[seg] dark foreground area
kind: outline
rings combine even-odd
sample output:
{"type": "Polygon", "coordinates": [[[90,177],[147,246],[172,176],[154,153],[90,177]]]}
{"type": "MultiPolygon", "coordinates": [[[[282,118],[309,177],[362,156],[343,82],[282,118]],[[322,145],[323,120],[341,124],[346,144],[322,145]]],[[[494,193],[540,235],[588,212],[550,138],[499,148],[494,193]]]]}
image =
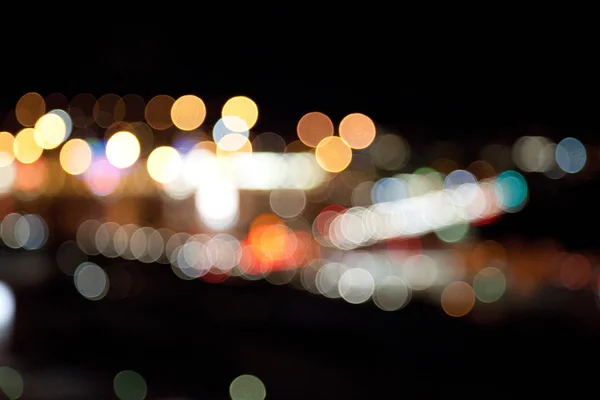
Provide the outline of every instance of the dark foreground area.
{"type": "Polygon", "coordinates": [[[565,390],[572,395],[587,390],[586,365],[600,354],[597,344],[600,318],[592,293],[545,289],[523,304],[505,304],[504,308],[476,307],[470,316],[458,319],[446,316],[437,304],[417,300],[397,312],[382,312],[372,304],[352,305],[340,300],[331,300],[289,287],[274,286],[262,281],[254,282],[236,281],[220,284],[180,280],[165,266],[120,263],[135,277],[129,297],[119,300],[88,301],[78,294],[69,277],[57,275],[53,283],[16,290],[17,310],[12,347],[2,360],[20,372],[24,382],[23,399],[105,399],[114,397],[112,380],[119,371],[129,369],[139,372],[148,384],[148,399],[227,399],[230,381],[242,374],[251,374],[261,378],[271,399],[378,399],[393,396],[413,398],[438,398],[445,396],[499,398],[528,391],[536,395],[565,390]]]}

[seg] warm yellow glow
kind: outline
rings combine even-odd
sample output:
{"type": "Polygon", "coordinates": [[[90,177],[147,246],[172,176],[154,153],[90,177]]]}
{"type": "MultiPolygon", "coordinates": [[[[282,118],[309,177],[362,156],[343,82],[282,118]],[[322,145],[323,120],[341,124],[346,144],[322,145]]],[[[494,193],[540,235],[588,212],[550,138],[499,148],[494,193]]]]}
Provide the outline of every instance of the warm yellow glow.
{"type": "Polygon", "coordinates": [[[194,150],[206,150],[212,152],[210,153],[216,154],[218,148],[217,144],[212,141],[207,140],[205,141],[200,142],[193,147],[194,150]]]}
{"type": "Polygon", "coordinates": [[[13,149],[15,158],[20,162],[26,164],[32,163],[39,159],[43,152],[43,150],[37,143],[35,139],[35,130],[32,128],[25,128],[19,132],[15,138],[13,149]]]}
{"type": "Polygon", "coordinates": [[[171,119],[176,127],[184,131],[191,131],[200,127],[204,121],[206,116],[206,107],[202,99],[193,95],[185,95],[176,100],[171,109],[171,119]]]}
{"type": "Polygon", "coordinates": [[[235,133],[230,134],[226,135],[217,143],[217,148],[230,152],[235,151],[244,147],[248,147],[249,144],[251,149],[252,148],[250,143],[248,139],[244,135],[235,133]]]}
{"type": "Polygon", "coordinates": [[[72,175],[78,175],[83,173],[90,167],[92,160],[92,150],[88,143],[80,139],[72,139],[67,141],[61,149],[59,158],[60,160],[60,164],[64,171],[72,175]]]}
{"type": "Polygon", "coordinates": [[[175,102],[173,98],[167,95],[157,95],[150,100],[146,105],[145,110],[145,118],[148,125],[157,130],[165,130],[171,127],[173,124],[171,117],[171,110],[175,102]]]}
{"type": "Polygon", "coordinates": [[[53,149],[59,146],[67,138],[68,134],[67,126],[64,120],[58,114],[52,113],[48,113],[39,118],[35,125],[35,138],[37,145],[44,149],[53,149]]]}
{"type": "Polygon", "coordinates": [[[178,177],[182,167],[182,158],[177,150],[169,146],[161,146],[152,151],[147,160],[147,166],[148,172],[151,178],[156,181],[163,184],[168,183],[174,180],[178,177]]]}
{"type": "Polygon", "coordinates": [[[108,141],[106,147],[106,156],[110,164],[120,169],[127,168],[134,164],[140,156],[140,144],[137,138],[131,133],[126,131],[122,131],[114,134],[108,141]]]}
{"type": "Polygon", "coordinates": [[[346,116],[341,122],[339,126],[339,134],[341,138],[345,140],[352,149],[363,149],[369,146],[374,141],[376,134],[376,127],[372,120],[366,115],[358,113],[354,113],[346,116]]]}
{"type": "Polygon", "coordinates": [[[14,160],[14,137],[11,133],[7,132],[0,132],[0,168],[5,167],[11,164],[14,160]]]}
{"type": "Polygon", "coordinates": [[[229,99],[222,108],[222,114],[223,120],[227,128],[235,132],[241,132],[240,129],[243,124],[229,123],[229,121],[233,121],[236,119],[229,119],[224,117],[237,117],[245,122],[245,130],[252,129],[256,123],[258,118],[258,108],[254,101],[247,97],[243,96],[237,96],[229,99]],[[235,126],[228,126],[233,125],[235,126]]]}
{"type": "Polygon", "coordinates": [[[236,153],[250,153],[253,151],[251,142],[244,136],[240,134],[233,133],[223,137],[219,142],[217,146],[216,153],[219,157],[225,156],[236,153]]]}
{"type": "Polygon", "coordinates": [[[20,124],[26,127],[33,127],[37,121],[46,111],[46,106],[44,98],[39,94],[35,92],[31,92],[23,95],[16,104],[15,111],[16,118],[20,124]]]}
{"type": "Polygon", "coordinates": [[[331,136],[323,139],[317,146],[315,154],[317,162],[324,170],[333,173],[340,172],[347,168],[352,159],[352,151],[349,145],[341,138],[337,136],[331,136]]]}

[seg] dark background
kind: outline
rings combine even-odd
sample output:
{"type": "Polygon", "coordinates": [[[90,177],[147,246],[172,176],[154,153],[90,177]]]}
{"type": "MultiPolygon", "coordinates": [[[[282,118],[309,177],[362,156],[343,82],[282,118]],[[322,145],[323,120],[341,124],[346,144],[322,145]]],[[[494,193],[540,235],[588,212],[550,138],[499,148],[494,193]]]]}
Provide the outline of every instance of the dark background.
{"type": "MultiPolygon", "coordinates": [[[[572,396],[589,391],[600,338],[599,314],[593,293],[570,294],[554,289],[541,292],[525,306],[505,310],[499,321],[485,325],[471,318],[451,319],[436,305],[414,302],[401,312],[384,313],[371,304],[356,306],[261,282],[231,286],[181,281],[162,266],[130,264],[142,288],[139,295],[116,303],[87,301],[78,294],[67,276],[43,286],[17,292],[18,312],[13,351],[25,371],[64,370],[88,389],[88,398],[111,398],[112,376],[123,368],[139,371],[149,383],[149,398],[176,396],[197,399],[226,399],[229,382],[245,372],[261,377],[271,399],[355,399],[470,397],[497,398],[528,393],[538,396],[564,391],[572,396]]],[[[151,32],[132,29],[129,33],[91,34],[80,40],[76,30],[64,41],[47,40],[24,52],[25,43],[7,40],[2,72],[1,111],[9,110],[24,92],[77,94],[136,93],[143,96],[197,94],[206,101],[210,116],[232,95],[247,95],[255,100],[261,111],[258,130],[270,130],[292,139],[298,119],[307,111],[322,110],[336,120],[351,112],[364,112],[380,124],[395,128],[417,147],[442,138],[476,149],[488,142],[511,144],[518,137],[534,129],[556,140],[572,135],[591,145],[598,145],[599,77],[593,61],[595,48],[583,43],[579,37],[555,39],[542,30],[540,37],[482,38],[475,31],[456,40],[441,33],[429,41],[416,35],[398,38],[387,32],[361,40],[343,35],[329,42],[314,38],[294,43],[282,38],[252,42],[239,39],[230,50],[226,38],[205,48],[206,40],[181,40],[182,33],[167,29],[151,32]]],[[[595,252],[598,181],[593,175],[583,179],[551,180],[528,176],[532,199],[525,210],[481,231],[485,238],[519,237],[525,244],[552,237],[569,249],[595,252]]],[[[46,382],[48,399],[58,384],[46,382]]]]}

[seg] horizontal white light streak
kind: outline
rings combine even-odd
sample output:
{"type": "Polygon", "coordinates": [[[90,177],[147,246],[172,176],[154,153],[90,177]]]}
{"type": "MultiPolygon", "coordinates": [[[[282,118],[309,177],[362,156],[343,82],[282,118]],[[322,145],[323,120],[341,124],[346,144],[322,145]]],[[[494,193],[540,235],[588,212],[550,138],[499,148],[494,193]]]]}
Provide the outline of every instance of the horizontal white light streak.
{"type": "Polygon", "coordinates": [[[298,189],[309,190],[317,187],[327,180],[328,173],[320,167],[312,153],[289,153],[285,154],[262,152],[255,153],[243,153],[235,154],[225,158],[220,158],[223,167],[229,171],[235,185],[241,190],[269,190],[277,188],[288,189],[298,189]]]}
{"type": "Polygon", "coordinates": [[[466,184],[454,189],[448,189],[430,192],[430,193],[393,202],[378,203],[368,208],[358,207],[351,208],[340,214],[333,219],[328,229],[329,239],[334,246],[343,250],[348,250],[373,244],[380,241],[396,238],[421,236],[431,232],[458,224],[471,223],[476,221],[490,218],[503,213],[495,191],[495,179],[490,179],[474,184],[466,184]]]}
{"type": "Polygon", "coordinates": [[[316,188],[327,180],[328,173],[321,169],[312,153],[291,153],[285,154],[264,152],[254,153],[235,153],[225,156],[217,156],[207,151],[202,150],[189,152],[185,157],[181,174],[183,179],[173,183],[182,187],[170,188],[176,190],[195,189],[210,190],[216,181],[228,181],[234,187],[240,190],[270,190],[275,188],[308,190],[316,188]]]}

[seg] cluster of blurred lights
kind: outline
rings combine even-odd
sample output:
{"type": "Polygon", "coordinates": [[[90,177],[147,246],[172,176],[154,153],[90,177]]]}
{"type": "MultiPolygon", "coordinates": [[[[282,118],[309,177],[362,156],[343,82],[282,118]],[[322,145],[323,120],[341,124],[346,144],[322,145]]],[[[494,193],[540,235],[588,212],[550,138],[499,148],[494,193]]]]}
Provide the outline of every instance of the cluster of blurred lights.
{"type": "MultiPolygon", "coordinates": [[[[357,248],[425,236],[433,231],[444,247],[459,245],[471,236],[471,226],[492,222],[504,213],[518,212],[526,205],[530,194],[524,175],[511,169],[513,162],[523,173],[542,172],[553,178],[581,171],[586,166],[588,150],[577,138],[565,138],[557,144],[542,136],[523,136],[511,148],[492,144],[482,150],[480,159],[463,168],[452,158],[437,157],[428,167],[417,168],[411,173],[401,172],[411,161],[412,149],[401,136],[382,131],[366,114],[349,114],[336,125],[324,112],[310,112],[301,117],[296,125],[297,139],[289,143],[273,132],[255,133],[260,109],[246,96],[234,96],[223,105],[219,119],[208,130],[206,103],[194,94],[175,99],[167,95],[156,96],[147,102],[138,95],[104,95],[99,98],[82,93],[69,101],[60,93],[45,97],[29,92],[18,101],[14,111],[13,133],[0,132],[0,195],[11,195],[25,201],[41,195],[92,195],[96,197],[148,196],[163,195],[175,202],[192,198],[198,225],[187,232],[122,223],[89,220],[80,225],[75,241],[62,243],[56,258],[63,272],[73,276],[79,292],[90,299],[102,299],[114,279],[88,257],[100,254],[106,257],[169,264],[179,278],[221,282],[233,275],[252,280],[264,278],[275,284],[302,282],[302,288],[330,297],[342,297],[352,304],[373,300],[383,310],[403,308],[414,291],[442,287],[442,306],[451,315],[443,304],[456,304],[456,298],[490,303],[506,284],[503,269],[497,265],[472,272],[473,281],[427,266],[445,264],[425,252],[402,256],[388,251],[384,256],[395,260],[388,274],[375,271],[365,259],[356,264],[354,260],[367,254],[381,265],[387,265],[373,249],[368,254],[357,248]],[[241,213],[241,191],[267,192],[269,212],[256,206],[247,231],[242,231],[249,218],[241,213]],[[323,207],[311,223],[305,219],[306,210],[324,202],[335,203],[323,207]],[[421,277],[419,281],[406,272],[417,258],[421,277]],[[482,289],[485,281],[494,280],[496,289],[482,289]],[[189,233],[203,228],[213,233],[189,233]]],[[[3,242],[10,248],[39,249],[48,239],[48,227],[38,215],[9,213],[3,218],[0,231],[3,242]]],[[[575,287],[571,274],[560,279],[564,286],[575,287]]]]}
{"type": "MultiPolygon", "coordinates": [[[[205,121],[206,107],[201,99],[193,95],[185,95],[176,100],[166,95],[156,96],[145,105],[143,118],[148,125],[139,125],[128,116],[128,111],[135,114],[135,103],[139,104],[139,97],[120,98],[115,95],[106,95],[97,100],[90,95],[79,95],[67,106],[68,112],[62,109],[56,109],[46,112],[46,102],[42,96],[34,92],[25,94],[18,102],[15,111],[16,120],[24,127],[14,136],[8,132],[0,133],[0,166],[7,166],[15,159],[24,164],[31,164],[38,160],[45,150],[55,149],[65,143],[60,152],[61,167],[69,174],[80,175],[90,168],[94,154],[88,141],[76,138],[67,141],[75,128],[88,128],[94,123],[106,130],[103,152],[108,162],[117,169],[127,169],[137,162],[142,153],[141,139],[149,139],[142,131],[146,127],[150,130],[165,130],[174,126],[184,132],[196,132],[205,121]]],[[[339,124],[339,136],[334,136],[334,123],[324,114],[312,111],[300,119],[297,128],[299,142],[309,149],[313,147],[318,164],[327,172],[340,172],[348,166],[352,158],[352,149],[365,149],[375,140],[376,128],[370,117],[357,113],[346,116],[339,124]]],[[[258,121],[258,108],[252,100],[242,95],[228,99],[222,109],[222,116],[212,127],[212,138],[217,148],[223,153],[251,152],[250,131],[258,121]]],[[[151,151],[148,157],[148,169],[151,176],[162,183],[176,178],[176,173],[157,173],[157,170],[172,169],[171,163],[178,164],[179,153],[173,147],[161,146],[151,151]]]]}
{"type": "Polygon", "coordinates": [[[512,159],[515,165],[524,172],[530,172],[543,173],[554,180],[562,177],[566,174],[574,174],[583,170],[588,160],[588,151],[583,143],[577,139],[572,137],[567,137],[556,143],[544,136],[522,136],[512,145],[512,159]]]}
{"type": "Polygon", "coordinates": [[[101,254],[109,258],[121,257],[127,260],[135,260],[146,263],[156,262],[170,265],[177,276],[186,280],[201,278],[210,282],[221,282],[232,276],[241,276],[250,280],[263,278],[273,271],[284,271],[306,265],[318,250],[307,232],[295,231],[288,226],[277,223],[278,219],[266,216],[256,220],[247,237],[240,241],[231,235],[222,233],[211,236],[203,234],[176,233],[166,228],[156,229],[148,227],[140,227],[133,224],[119,225],[113,222],[102,223],[95,220],[88,220],[80,225],[75,242],[69,241],[62,243],[57,254],[57,262],[62,271],[66,274],[74,276],[76,286],[81,294],[88,298],[98,300],[107,294],[110,284],[110,279],[98,265],[88,261],[88,256],[101,254]]]}
{"type": "Polygon", "coordinates": [[[170,264],[175,275],[184,280],[200,279],[209,283],[221,283],[236,277],[251,281],[264,279],[275,285],[287,285],[332,299],[342,299],[351,304],[361,304],[371,301],[383,311],[401,310],[416,296],[438,302],[446,314],[457,318],[469,314],[479,303],[483,305],[497,302],[510,290],[513,295],[530,297],[542,285],[549,283],[572,290],[590,289],[599,292],[594,279],[597,274],[590,259],[580,254],[570,254],[549,245],[528,252],[518,248],[506,248],[497,242],[487,241],[465,247],[465,243],[455,242],[445,249],[425,251],[418,237],[388,241],[385,247],[366,250],[340,251],[318,245],[307,231],[293,231],[272,215],[262,215],[244,240],[238,240],[231,235],[219,234],[212,236],[141,227],[89,220],[80,226],[76,241],[62,243],[57,255],[57,263],[63,272],[74,277],[74,284],[81,295],[91,300],[101,300],[113,289],[116,298],[126,297],[133,281],[124,268],[107,270],[88,260],[88,256],[100,254],[110,258],[119,257],[132,260],[170,264]],[[297,253],[299,243],[303,238],[302,253],[297,253]]]}
{"type": "Polygon", "coordinates": [[[0,238],[7,247],[14,249],[37,250],[43,247],[48,238],[48,228],[46,222],[41,216],[34,214],[29,214],[23,215],[16,213],[12,213],[5,216],[0,223],[0,238]]]}
{"type": "MultiPolygon", "coordinates": [[[[255,133],[260,110],[248,96],[234,96],[223,105],[219,119],[207,130],[205,101],[192,94],[176,98],[161,94],[146,102],[141,96],[106,94],[99,98],[83,93],[68,101],[61,93],[45,97],[29,92],[20,98],[13,113],[16,123],[0,133],[0,196],[15,196],[25,201],[44,195],[72,194],[106,197],[161,194],[178,202],[192,197],[199,223],[213,233],[179,232],[169,229],[88,219],[79,225],[75,239],[61,244],[55,258],[62,272],[72,277],[77,291],[88,300],[99,300],[114,292],[120,298],[127,296],[133,281],[126,268],[104,268],[90,257],[98,256],[169,265],[179,279],[221,283],[233,276],[252,281],[262,279],[353,304],[372,302],[383,311],[395,311],[406,307],[415,296],[436,300],[448,316],[463,317],[482,305],[498,302],[508,294],[531,296],[539,286],[548,283],[571,290],[590,289],[599,294],[600,278],[592,260],[583,254],[570,254],[553,245],[532,251],[511,248],[492,241],[478,242],[470,235],[472,226],[492,222],[503,214],[521,211],[530,197],[524,174],[540,172],[553,179],[583,171],[587,164],[590,148],[571,136],[555,142],[544,136],[522,136],[511,147],[495,144],[484,147],[480,158],[463,169],[454,158],[437,157],[430,165],[407,173],[401,170],[411,163],[412,148],[401,136],[383,132],[368,116],[358,113],[349,114],[336,125],[324,112],[308,112],[296,124],[297,140],[289,143],[273,132],[255,133]],[[253,216],[246,232],[241,232],[240,190],[267,192],[269,212],[253,216]],[[333,200],[335,204],[322,207],[311,223],[303,216],[309,205],[333,200]],[[444,248],[426,251],[420,238],[433,232],[444,248]]],[[[10,212],[0,218],[0,240],[9,249],[40,250],[48,240],[49,229],[41,215],[10,212]]],[[[114,391],[119,399],[144,399],[148,390],[144,377],[135,371],[122,371],[114,377],[114,391]]],[[[265,399],[265,386],[255,376],[243,375],[231,382],[231,399],[265,399]]],[[[12,399],[23,394],[24,381],[15,369],[0,366],[0,392],[12,399]]]]}
{"type": "Polygon", "coordinates": [[[430,192],[424,195],[392,201],[377,203],[369,208],[357,207],[346,210],[331,221],[326,231],[327,238],[338,248],[347,250],[372,244],[378,241],[401,237],[419,236],[435,230],[443,241],[459,241],[465,235],[471,222],[493,219],[503,211],[513,212],[523,207],[527,198],[527,185],[524,179],[519,173],[512,171],[505,172],[495,180],[476,183],[470,181],[474,177],[467,172],[457,170],[446,177],[446,182],[450,182],[449,189],[430,192]],[[460,171],[467,182],[459,178],[455,184],[450,178],[457,175],[460,171]]]}
{"type": "MultiPolygon", "coordinates": [[[[143,400],[147,398],[149,390],[148,384],[144,378],[140,373],[133,370],[124,370],[117,373],[113,379],[112,385],[115,396],[120,400],[143,400]]],[[[265,385],[258,377],[248,374],[244,374],[235,378],[229,386],[229,395],[232,400],[264,400],[267,394],[265,385]]],[[[9,366],[0,366],[0,393],[3,397],[13,400],[21,398],[26,393],[26,383],[21,374],[15,369],[9,366]]]]}
{"type": "MultiPolygon", "coordinates": [[[[299,283],[302,289],[331,298],[342,298],[351,304],[360,304],[372,299],[379,308],[388,311],[398,310],[409,302],[413,291],[434,290],[464,277],[465,272],[459,258],[446,251],[418,252],[402,250],[344,252],[337,255],[331,253],[327,259],[321,257],[318,247],[312,246],[312,251],[306,252],[307,243],[302,243],[302,254],[297,254],[298,242],[302,237],[311,245],[310,236],[305,232],[296,232],[278,223],[275,217],[266,215],[256,222],[245,240],[239,241],[226,233],[212,236],[201,234],[175,233],[168,230],[130,225],[121,226],[111,222],[86,221],[79,228],[76,242],[64,242],[58,251],[57,262],[64,273],[74,276],[75,286],[84,297],[98,301],[108,293],[110,286],[109,276],[100,266],[87,260],[87,256],[101,254],[108,258],[121,257],[130,260],[136,259],[142,262],[158,262],[171,265],[175,275],[186,280],[201,278],[212,283],[220,283],[233,276],[250,280],[265,279],[276,285],[299,283]]],[[[486,267],[477,273],[474,280],[474,295],[483,302],[495,302],[504,294],[505,284],[504,272],[496,268],[486,267]]]]}

